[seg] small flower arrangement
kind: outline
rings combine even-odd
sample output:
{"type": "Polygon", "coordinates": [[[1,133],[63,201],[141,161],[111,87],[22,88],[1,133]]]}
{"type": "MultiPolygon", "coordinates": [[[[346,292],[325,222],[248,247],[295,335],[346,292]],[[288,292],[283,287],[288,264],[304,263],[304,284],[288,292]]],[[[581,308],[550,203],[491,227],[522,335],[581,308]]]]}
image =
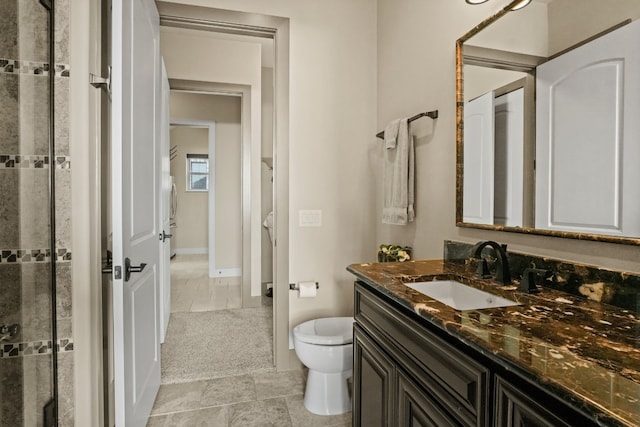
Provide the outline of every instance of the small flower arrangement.
{"type": "Polygon", "coordinates": [[[378,262],[402,262],[410,260],[412,252],[412,248],[408,246],[402,247],[403,246],[393,245],[381,244],[378,249],[377,256],[378,258],[378,262]]]}

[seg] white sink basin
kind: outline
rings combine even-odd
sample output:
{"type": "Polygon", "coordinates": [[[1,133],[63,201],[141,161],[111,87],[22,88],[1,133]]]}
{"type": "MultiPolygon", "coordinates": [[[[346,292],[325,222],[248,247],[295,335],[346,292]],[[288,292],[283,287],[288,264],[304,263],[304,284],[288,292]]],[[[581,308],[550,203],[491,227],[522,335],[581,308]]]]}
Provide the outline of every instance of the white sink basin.
{"type": "Polygon", "coordinates": [[[405,285],[415,290],[458,310],[474,310],[519,305],[519,303],[474,288],[453,280],[437,280],[436,281],[409,283],[405,283],[405,285]]]}

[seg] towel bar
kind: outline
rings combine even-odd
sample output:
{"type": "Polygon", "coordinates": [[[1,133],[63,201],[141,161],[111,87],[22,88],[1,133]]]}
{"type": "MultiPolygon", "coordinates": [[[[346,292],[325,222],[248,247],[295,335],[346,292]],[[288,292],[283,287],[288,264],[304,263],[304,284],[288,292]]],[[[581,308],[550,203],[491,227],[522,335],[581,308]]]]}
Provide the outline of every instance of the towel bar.
{"type": "MultiPolygon", "coordinates": [[[[409,123],[422,117],[429,117],[432,119],[437,119],[438,117],[438,110],[433,110],[435,111],[432,111],[420,113],[409,118],[408,121],[409,123]]],[[[382,131],[377,134],[376,133],[376,137],[383,139],[384,139],[384,131],[382,131]]]]}

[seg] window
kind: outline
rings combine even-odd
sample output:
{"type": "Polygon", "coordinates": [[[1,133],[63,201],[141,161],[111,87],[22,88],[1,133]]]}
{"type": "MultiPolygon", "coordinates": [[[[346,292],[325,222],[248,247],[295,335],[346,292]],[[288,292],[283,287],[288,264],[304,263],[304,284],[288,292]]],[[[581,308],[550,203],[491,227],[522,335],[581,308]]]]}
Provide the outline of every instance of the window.
{"type": "Polygon", "coordinates": [[[187,191],[208,191],[209,162],[207,154],[187,154],[187,191]]]}

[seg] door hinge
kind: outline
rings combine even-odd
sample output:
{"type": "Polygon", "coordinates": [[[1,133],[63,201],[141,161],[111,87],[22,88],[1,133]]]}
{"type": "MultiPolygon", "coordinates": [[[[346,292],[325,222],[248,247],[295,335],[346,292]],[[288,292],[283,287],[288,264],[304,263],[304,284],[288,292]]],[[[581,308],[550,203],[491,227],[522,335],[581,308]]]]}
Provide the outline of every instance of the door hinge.
{"type": "Polygon", "coordinates": [[[96,88],[101,88],[105,90],[111,96],[111,66],[107,66],[107,73],[108,73],[106,78],[104,77],[98,76],[92,73],[90,73],[89,83],[96,88]]]}

